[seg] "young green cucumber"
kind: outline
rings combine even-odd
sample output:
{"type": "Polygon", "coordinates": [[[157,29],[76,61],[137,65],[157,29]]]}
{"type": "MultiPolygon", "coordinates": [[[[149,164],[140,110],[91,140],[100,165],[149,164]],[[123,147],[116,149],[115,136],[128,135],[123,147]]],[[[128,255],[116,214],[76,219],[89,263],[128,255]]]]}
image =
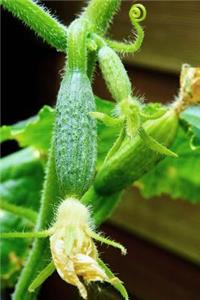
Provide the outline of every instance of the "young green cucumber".
{"type": "MultiPolygon", "coordinates": [[[[123,189],[138,179],[152,168],[161,160],[164,158],[164,155],[150,149],[141,137],[138,135],[132,141],[126,137],[118,151],[109,159],[104,163],[102,167],[99,171],[95,180],[94,186],[97,192],[104,195],[108,195],[114,193],[123,189]]],[[[169,110],[166,114],[159,118],[155,120],[149,121],[144,124],[144,128],[148,134],[152,137],[157,141],[167,147],[170,146],[174,139],[176,134],[178,123],[178,116],[173,110],[169,110]]]]}
{"type": "Polygon", "coordinates": [[[89,186],[94,175],[96,158],[96,122],[89,114],[95,110],[95,101],[90,82],[87,76],[87,36],[88,24],[85,20],[80,18],[71,23],[68,29],[68,45],[67,52],[68,58],[67,65],[67,69],[64,75],[58,95],[56,109],[55,136],[55,153],[56,169],[61,196],[65,198],[72,197],[79,199],[85,193],[89,186]]]}
{"type": "Polygon", "coordinates": [[[100,67],[108,88],[111,94],[115,100],[119,102],[127,98],[132,94],[132,89],[131,84],[126,71],[119,57],[115,52],[115,51],[108,47],[108,46],[104,46],[99,50],[98,55],[98,59],[100,67]]]}
{"type": "Polygon", "coordinates": [[[55,155],[57,175],[62,197],[71,196],[78,197],[79,199],[88,188],[94,175],[96,156],[96,122],[90,117],[89,113],[95,110],[95,102],[89,79],[85,73],[76,71],[67,71],[62,81],[57,100],[56,113],[55,138],[55,155]]]}

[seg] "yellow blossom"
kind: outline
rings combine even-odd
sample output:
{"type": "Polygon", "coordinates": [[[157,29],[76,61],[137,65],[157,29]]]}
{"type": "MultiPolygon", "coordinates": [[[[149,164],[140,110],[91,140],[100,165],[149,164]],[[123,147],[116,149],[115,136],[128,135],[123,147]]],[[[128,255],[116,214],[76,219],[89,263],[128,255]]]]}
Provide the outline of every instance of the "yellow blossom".
{"type": "Polygon", "coordinates": [[[58,273],[62,279],[78,288],[81,295],[85,300],[87,297],[87,291],[85,285],[86,284],[92,281],[109,281],[107,276],[104,271],[98,263],[98,252],[90,234],[92,232],[92,228],[89,211],[85,206],[75,199],[66,199],[59,207],[56,221],[52,229],[52,234],[50,238],[50,246],[53,260],[58,273]]]}

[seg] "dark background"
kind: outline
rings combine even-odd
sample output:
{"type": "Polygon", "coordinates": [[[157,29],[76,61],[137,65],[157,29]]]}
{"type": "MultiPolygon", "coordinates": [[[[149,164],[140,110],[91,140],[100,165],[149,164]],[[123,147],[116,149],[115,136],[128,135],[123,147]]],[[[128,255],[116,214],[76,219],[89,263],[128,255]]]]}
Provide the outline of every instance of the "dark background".
{"type": "MultiPolygon", "coordinates": [[[[64,55],[50,47],[37,38],[34,33],[13,17],[8,12],[2,11],[1,18],[2,28],[1,32],[2,54],[1,58],[2,66],[2,124],[11,124],[34,115],[44,104],[55,105],[62,69],[64,65],[64,55]]],[[[130,292],[131,299],[156,300],[196,300],[200,299],[199,289],[200,285],[200,273],[198,267],[141,238],[125,232],[110,225],[104,225],[103,230],[128,248],[128,257],[121,257],[117,250],[101,248],[105,261],[109,263],[114,271],[120,274],[120,278],[124,281],[130,292]]],[[[179,84],[178,70],[175,68],[170,70],[160,64],[160,67],[142,63],[129,62],[126,67],[139,95],[144,95],[145,99],[152,101],[171,101],[177,92],[179,84]]],[[[70,287],[55,275],[45,283],[40,298],[45,300],[58,299],[76,299],[77,294],[74,288],[70,287]]],[[[83,3],[76,1],[47,1],[46,3],[67,25],[74,17],[83,3]]],[[[107,99],[111,99],[98,69],[94,81],[94,92],[99,96],[107,99]]],[[[112,296],[109,288],[105,287],[105,292],[98,295],[91,293],[90,299],[121,299],[116,295],[112,296]]],[[[7,154],[17,149],[17,145],[13,142],[6,142],[2,148],[2,155],[7,154]]],[[[127,34],[126,23],[119,23],[119,16],[115,28],[116,33],[120,27],[120,34],[127,34]],[[121,33],[121,28],[125,29],[121,33]]],[[[166,45],[158,45],[158,53],[169,43],[166,39],[166,45]]],[[[125,11],[130,3],[123,3],[125,11]]],[[[172,31],[167,33],[164,27],[167,36],[172,34],[172,31]]],[[[149,34],[146,23],[147,38],[149,34]]],[[[174,51],[176,51],[176,46],[174,42],[174,51]]]]}

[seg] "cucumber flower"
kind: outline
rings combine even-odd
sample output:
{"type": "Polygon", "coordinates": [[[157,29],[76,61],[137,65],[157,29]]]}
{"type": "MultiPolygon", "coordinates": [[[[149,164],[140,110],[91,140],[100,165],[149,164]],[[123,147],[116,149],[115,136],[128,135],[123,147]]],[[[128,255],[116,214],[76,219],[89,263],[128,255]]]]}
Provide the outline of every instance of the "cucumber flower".
{"type": "Polygon", "coordinates": [[[97,281],[104,282],[111,282],[105,271],[99,263],[98,258],[98,252],[95,244],[94,239],[110,244],[121,249],[121,250],[124,255],[126,251],[123,246],[107,239],[96,233],[90,217],[90,212],[88,208],[75,199],[71,198],[62,202],[58,210],[56,220],[51,230],[52,234],[50,238],[50,245],[53,261],[58,273],[63,280],[77,287],[83,299],[87,299],[87,290],[85,285],[91,282],[97,281]]]}

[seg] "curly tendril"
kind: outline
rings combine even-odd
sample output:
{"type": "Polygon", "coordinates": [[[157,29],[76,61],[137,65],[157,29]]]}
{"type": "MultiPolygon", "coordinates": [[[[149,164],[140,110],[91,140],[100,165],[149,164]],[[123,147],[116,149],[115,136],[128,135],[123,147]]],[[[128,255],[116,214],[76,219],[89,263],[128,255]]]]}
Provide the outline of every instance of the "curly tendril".
{"type": "Polygon", "coordinates": [[[135,29],[136,33],[136,38],[132,43],[130,42],[127,43],[106,39],[106,43],[112,48],[116,51],[122,53],[133,53],[139,50],[142,44],[144,37],[144,32],[140,24],[139,23],[145,19],[147,14],[146,9],[143,4],[134,4],[131,8],[129,12],[129,15],[131,22],[135,29]]]}
{"type": "Polygon", "coordinates": [[[146,9],[144,6],[145,5],[139,4],[134,4],[131,8],[129,12],[129,16],[130,18],[133,23],[133,25],[135,25],[135,21],[140,22],[144,20],[145,19],[147,14],[146,9]]]}

